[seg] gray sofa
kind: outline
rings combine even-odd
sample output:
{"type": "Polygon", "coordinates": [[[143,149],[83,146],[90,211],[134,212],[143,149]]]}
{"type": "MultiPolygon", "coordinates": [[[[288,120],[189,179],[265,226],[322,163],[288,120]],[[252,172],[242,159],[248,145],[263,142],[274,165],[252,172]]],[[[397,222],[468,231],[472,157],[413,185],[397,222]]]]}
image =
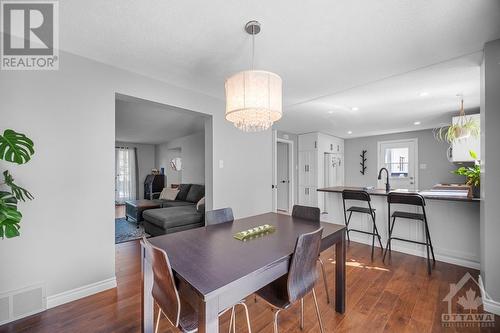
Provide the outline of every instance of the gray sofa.
{"type": "Polygon", "coordinates": [[[196,205],[200,199],[205,196],[205,189],[204,185],[190,184],[180,184],[179,191],[175,200],[170,200],[154,199],[154,201],[160,204],[161,208],[145,210],[142,215],[144,219],[143,224],[146,232],[152,236],[156,236],[186,230],[203,226],[205,209],[203,204],[197,209],[196,205]]]}

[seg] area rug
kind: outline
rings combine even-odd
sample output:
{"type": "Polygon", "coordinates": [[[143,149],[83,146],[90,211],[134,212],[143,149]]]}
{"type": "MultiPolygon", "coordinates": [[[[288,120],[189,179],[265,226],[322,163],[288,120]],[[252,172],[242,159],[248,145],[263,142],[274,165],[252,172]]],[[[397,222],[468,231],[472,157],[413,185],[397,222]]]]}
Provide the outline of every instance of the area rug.
{"type": "Polygon", "coordinates": [[[123,218],[116,218],[115,221],[115,244],[123,243],[128,241],[140,239],[144,235],[147,237],[151,236],[145,232],[143,226],[140,224],[138,229],[136,222],[130,222],[123,218]]]}

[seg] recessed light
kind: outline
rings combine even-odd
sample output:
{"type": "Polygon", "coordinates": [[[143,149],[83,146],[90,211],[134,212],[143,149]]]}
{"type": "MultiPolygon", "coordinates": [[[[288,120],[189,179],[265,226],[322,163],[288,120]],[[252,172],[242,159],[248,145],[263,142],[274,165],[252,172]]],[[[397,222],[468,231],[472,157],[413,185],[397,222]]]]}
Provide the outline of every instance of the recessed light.
{"type": "Polygon", "coordinates": [[[412,124],[416,125],[420,125],[422,123],[420,121],[416,121],[412,124]]]}
{"type": "Polygon", "coordinates": [[[352,131],[348,131],[347,134],[350,134],[348,135],[352,134],[352,131]]]}
{"type": "Polygon", "coordinates": [[[351,110],[353,111],[357,111],[360,109],[357,107],[352,107],[351,110]]]}
{"type": "Polygon", "coordinates": [[[328,111],[328,114],[333,114],[334,112],[335,111],[332,110],[328,111]]]}
{"type": "Polygon", "coordinates": [[[429,95],[429,93],[427,92],[420,92],[419,95],[421,97],[425,97],[429,95]]]}

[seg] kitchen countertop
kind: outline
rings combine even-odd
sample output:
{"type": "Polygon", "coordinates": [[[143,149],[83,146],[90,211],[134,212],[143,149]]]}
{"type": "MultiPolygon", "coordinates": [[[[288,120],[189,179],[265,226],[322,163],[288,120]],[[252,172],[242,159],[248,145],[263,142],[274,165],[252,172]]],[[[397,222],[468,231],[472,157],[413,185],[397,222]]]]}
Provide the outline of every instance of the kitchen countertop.
{"type": "MultiPolygon", "coordinates": [[[[467,202],[479,202],[481,198],[473,198],[461,196],[453,195],[435,195],[429,194],[430,190],[424,191],[419,191],[415,192],[406,190],[394,189],[390,191],[392,192],[415,193],[421,194],[425,199],[434,200],[452,201],[467,202]]],[[[320,192],[341,193],[344,189],[355,190],[365,190],[368,194],[376,196],[387,196],[387,193],[385,189],[365,189],[361,187],[334,186],[336,187],[330,187],[318,189],[316,191],[320,192]]]]}

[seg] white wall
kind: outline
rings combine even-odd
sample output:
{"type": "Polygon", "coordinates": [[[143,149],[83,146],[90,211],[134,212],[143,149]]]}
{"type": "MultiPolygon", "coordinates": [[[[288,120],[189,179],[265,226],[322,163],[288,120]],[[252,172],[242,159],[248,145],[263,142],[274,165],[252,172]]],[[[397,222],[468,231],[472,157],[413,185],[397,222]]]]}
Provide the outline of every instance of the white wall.
{"type": "Polygon", "coordinates": [[[205,132],[200,132],[180,138],[155,146],[156,154],[156,164],[159,168],[164,167],[167,178],[167,184],[177,183],[205,184],[205,132]],[[182,159],[182,171],[173,171],[170,167],[170,161],[176,156],[180,156],[182,159]],[[175,150],[176,148],[181,150],[179,155],[179,150],[175,150]],[[180,180],[178,177],[180,174],[180,180]]]}
{"type": "Polygon", "coordinates": [[[485,300],[485,309],[500,315],[500,267],[499,263],[500,247],[499,239],[500,235],[500,153],[500,130],[500,39],[485,44],[484,53],[484,61],[482,67],[481,126],[482,166],[481,191],[481,275],[486,291],[492,300],[485,300]]]}
{"type": "MultiPolygon", "coordinates": [[[[36,153],[29,165],[15,166],[0,161],[0,169],[9,168],[20,185],[30,189],[36,200],[20,205],[23,215],[21,237],[0,241],[0,293],[41,282],[46,283],[48,297],[65,291],[115,277],[114,218],[114,196],[115,94],[118,93],[213,115],[212,124],[213,151],[209,155],[212,159],[213,179],[206,180],[208,196],[212,195],[214,208],[231,206],[237,218],[271,211],[272,140],[271,131],[256,133],[243,133],[224,120],[224,102],[214,98],[67,53],[60,52],[60,71],[1,71],[0,76],[0,105],[1,129],[12,128],[31,136],[36,145],[36,153]],[[224,160],[224,169],[219,168],[219,160],[224,160]]],[[[223,89],[223,82],[213,82],[223,89]]]]}
{"type": "Polygon", "coordinates": [[[143,186],[146,176],[150,174],[152,169],[155,168],[155,145],[149,144],[143,144],[123,142],[115,142],[116,147],[122,147],[137,148],[138,172],[138,191],[139,195],[138,199],[142,199],[144,196],[144,188],[143,186]]]}

